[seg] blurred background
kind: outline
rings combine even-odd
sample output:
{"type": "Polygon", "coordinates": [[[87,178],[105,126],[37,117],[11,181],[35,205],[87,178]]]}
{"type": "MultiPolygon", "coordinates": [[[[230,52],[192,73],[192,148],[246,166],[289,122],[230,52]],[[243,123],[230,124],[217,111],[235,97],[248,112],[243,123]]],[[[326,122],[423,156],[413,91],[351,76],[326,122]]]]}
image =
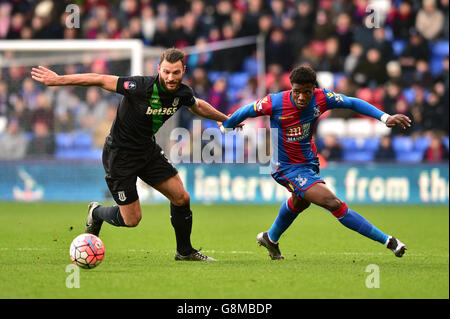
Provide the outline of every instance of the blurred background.
{"type": "MultiPolygon", "coordinates": [[[[187,52],[185,82],[193,88],[196,96],[210,102],[214,107],[227,114],[268,94],[290,89],[289,72],[296,65],[307,62],[318,71],[319,86],[362,99],[391,114],[400,113],[410,116],[414,125],[408,130],[388,129],[381,123],[346,110],[334,110],[323,115],[317,129],[316,141],[321,157],[321,168],[334,190],[345,199],[366,202],[448,203],[449,101],[449,27],[448,0],[373,0],[193,0],[189,1],[121,0],[52,1],[0,0],[0,200],[87,200],[88,196],[108,197],[101,164],[101,151],[121,97],[94,87],[46,87],[32,80],[29,75],[32,66],[44,65],[61,74],[92,72],[119,75],[155,75],[160,51],[169,47],[181,48],[187,52]],[[357,175],[369,174],[364,181],[355,177],[353,189],[347,181],[357,169],[357,175]],[[68,181],[79,183],[76,190],[66,189],[68,181]],[[401,180],[389,181],[396,173],[401,180]],[[396,188],[407,180],[407,188],[396,188]],[[384,178],[381,184],[376,178],[384,178]]],[[[261,178],[257,163],[245,168],[240,165],[223,167],[216,165],[179,166],[180,172],[195,201],[276,201],[287,195],[275,190],[265,197],[267,186],[248,182],[250,177],[261,178]],[[229,186],[229,197],[223,185],[229,186]]],[[[157,139],[167,151],[175,142],[168,139],[167,133],[178,127],[187,129],[195,136],[194,114],[182,108],[167,124],[157,139]]],[[[247,121],[246,131],[269,127],[267,117],[247,121]]],[[[236,140],[232,148],[255,149],[253,138],[240,145],[236,140]]],[[[160,198],[143,185],[140,190],[151,201],[160,198]]],[[[214,122],[201,120],[202,129],[217,126],[214,122]]]]}

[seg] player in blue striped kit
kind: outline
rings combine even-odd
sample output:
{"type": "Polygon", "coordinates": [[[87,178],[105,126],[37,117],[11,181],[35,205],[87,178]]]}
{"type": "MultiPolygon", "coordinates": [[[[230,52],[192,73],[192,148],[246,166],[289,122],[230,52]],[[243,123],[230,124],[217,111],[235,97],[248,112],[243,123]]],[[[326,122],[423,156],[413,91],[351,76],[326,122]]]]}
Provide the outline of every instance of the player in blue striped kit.
{"type": "Polygon", "coordinates": [[[277,158],[272,158],[272,177],[291,192],[292,196],[281,206],[277,217],[269,230],[258,234],[257,239],[259,244],[267,248],[272,259],[284,259],[279,249],[278,240],[299,214],[306,209],[313,203],[330,211],[339,221],[343,225],[373,240],[381,243],[393,251],[397,257],[402,257],[406,249],[405,245],[397,239],[384,233],[378,229],[358,213],[352,210],[327,187],[319,174],[319,163],[317,155],[317,150],[312,137],[320,115],[329,110],[336,108],[350,108],[356,112],[382,121],[389,127],[400,126],[404,129],[412,125],[410,119],[406,116],[401,114],[391,115],[384,113],[365,101],[315,87],[316,79],[316,72],[308,66],[300,66],[291,71],[290,78],[292,89],[287,91],[269,95],[253,103],[238,109],[229,119],[222,123],[221,130],[225,132],[230,130],[248,118],[266,115],[270,116],[272,144],[276,151],[277,158]]]}

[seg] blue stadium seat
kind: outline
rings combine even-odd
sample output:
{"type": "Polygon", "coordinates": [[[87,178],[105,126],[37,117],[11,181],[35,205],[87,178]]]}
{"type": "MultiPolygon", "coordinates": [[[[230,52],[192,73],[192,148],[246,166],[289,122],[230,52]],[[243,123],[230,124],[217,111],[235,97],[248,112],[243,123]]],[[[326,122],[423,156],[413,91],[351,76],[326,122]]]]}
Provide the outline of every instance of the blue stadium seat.
{"type": "Polygon", "coordinates": [[[339,138],[339,142],[344,150],[350,150],[348,151],[356,150],[358,149],[357,142],[355,138],[339,138]]]}
{"type": "Polygon", "coordinates": [[[380,141],[378,138],[366,138],[363,145],[363,149],[367,151],[371,151],[375,152],[379,147],[380,141]]]}
{"type": "Polygon", "coordinates": [[[247,85],[249,78],[248,74],[244,72],[236,72],[231,74],[230,74],[228,78],[228,88],[241,90],[247,85]]]}
{"type": "Polygon", "coordinates": [[[443,63],[443,58],[441,57],[432,57],[430,60],[430,64],[429,66],[431,74],[435,77],[440,75],[442,72],[444,68],[443,63]]]}
{"type": "Polygon", "coordinates": [[[406,41],[404,40],[394,40],[392,43],[392,48],[393,46],[394,53],[397,57],[400,56],[406,46],[406,41]]]}
{"type": "Polygon", "coordinates": [[[410,163],[418,163],[422,161],[423,156],[423,152],[421,151],[399,151],[401,152],[396,152],[396,160],[397,162],[410,163]]]}
{"type": "Polygon", "coordinates": [[[444,137],[442,138],[442,142],[447,149],[448,151],[449,149],[449,136],[444,137]]]}
{"type": "Polygon", "coordinates": [[[430,139],[427,137],[418,137],[414,142],[414,150],[423,152],[428,148],[430,143],[430,139]]]}
{"type": "Polygon", "coordinates": [[[92,134],[87,132],[82,132],[74,135],[73,143],[73,147],[77,149],[89,149],[92,147],[93,143],[93,141],[92,134]]]}
{"type": "Polygon", "coordinates": [[[55,137],[56,148],[57,150],[62,149],[69,149],[73,147],[73,137],[71,133],[57,133],[55,137]]]}
{"type": "Polygon", "coordinates": [[[396,153],[403,152],[409,152],[413,151],[413,146],[414,148],[413,141],[411,138],[408,137],[398,136],[392,139],[392,144],[393,148],[396,153]]]}
{"type": "Polygon", "coordinates": [[[344,150],[343,155],[342,157],[343,161],[350,162],[370,162],[374,160],[374,152],[370,151],[356,151],[344,150]]]}
{"type": "Polygon", "coordinates": [[[402,93],[404,97],[410,105],[411,104],[414,102],[415,97],[415,93],[413,88],[405,88],[402,93]]]}
{"type": "Polygon", "coordinates": [[[431,43],[430,46],[431,52],[433,57],[439,57],[443,58],[447,56],[449,56],[449,41],[447,40],[443,40],[435,43],[431,43]]]}
{"type": "Polygon", "coordinates": [[[222,77],[226,78],[228,77],[228,73],[227,72],[217,71],[212,71],[208,73],[208,79],[213,83],[215,83],[218,79],[222,77]]]}
{"type": "Polygon", "coordinates": [[[258,62],[254,57],[250,56],[246,58],[243,63],[243,69],[248,75],[252,77],[257,75],[258,71],[258,62]]]}

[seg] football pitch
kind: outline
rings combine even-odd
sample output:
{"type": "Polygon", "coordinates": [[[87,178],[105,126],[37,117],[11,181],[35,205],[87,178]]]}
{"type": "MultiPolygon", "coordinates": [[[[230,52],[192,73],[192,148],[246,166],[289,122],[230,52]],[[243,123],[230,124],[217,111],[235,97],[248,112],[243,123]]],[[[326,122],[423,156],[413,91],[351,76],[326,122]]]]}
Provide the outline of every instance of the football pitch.
{"type": "Polygon", "coordinates": [[[192,205],[193,221],[192,243],[195,248],[203,247],[202,252],[215,258],[219,262],[180,262],[174,260],[175,240],[169,216],[169,205],[143,205],[143,220],[137,228],[116,228],[105,223],[100,234],[106,248],[105,259],[101,265],[91,270],[79,270],[79,288],[70,288],[68,277],[74,274],[70,269],[69,246],[73,238],[84,231],[84,224],[87,213],[87,204],[63,203],[42,203],[28,204],[0,202],[0,299],[16,298],[92,298],[223,299],[253,299],[384,298],[388,299],[431,298],[449,298],[449,206],[350,206],[386,233],[394,235],[409,246],[404,258],[398,258],[381,245],[345,228],[330,214],[316,206],[299,216],[281,239],[280,248],[286,259],[282,261],[270,261],[266,249],[256,245],[256,234],[268,229],[276,216],[279,206],[271,205],[192,205]]]}

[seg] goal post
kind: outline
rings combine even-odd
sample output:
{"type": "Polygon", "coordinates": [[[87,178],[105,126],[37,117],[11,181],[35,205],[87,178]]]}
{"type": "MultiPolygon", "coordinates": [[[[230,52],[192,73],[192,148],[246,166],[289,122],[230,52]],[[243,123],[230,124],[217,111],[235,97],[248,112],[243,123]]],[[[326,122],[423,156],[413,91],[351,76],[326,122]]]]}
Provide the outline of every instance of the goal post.
{"type": "Polygon", "coordinates": [[[64,62],[62,64],[69,62],[76,63],[81,58],[80,53],[89,52],[99,52],[112,51],[116,53],[111,55],[110,59],[120,59],[125,58],[130,59],[131,63],[130,70],[133,75],[143,75],[143,52],[144,46],[141,40],[134,39],[129,40],[72,40],[68,41],[54,40],[8,40],[0,41],[0,52],[12,51],[13,52],[19,52],[36,53],[36,56],[30,57],[16,57],[8,58],[4,56],[0,58],[0,67],[7,67],[12,65],[31,66],[38,64],[55,64],[55,62],[64,62]],[[55,52],[59,53],[59,59],[64,61],[55,61],[54,57],[37,54],[41,52],[55,52]],[[71,55],[62,56],[60,55],[66,51],[71,55]]]}

